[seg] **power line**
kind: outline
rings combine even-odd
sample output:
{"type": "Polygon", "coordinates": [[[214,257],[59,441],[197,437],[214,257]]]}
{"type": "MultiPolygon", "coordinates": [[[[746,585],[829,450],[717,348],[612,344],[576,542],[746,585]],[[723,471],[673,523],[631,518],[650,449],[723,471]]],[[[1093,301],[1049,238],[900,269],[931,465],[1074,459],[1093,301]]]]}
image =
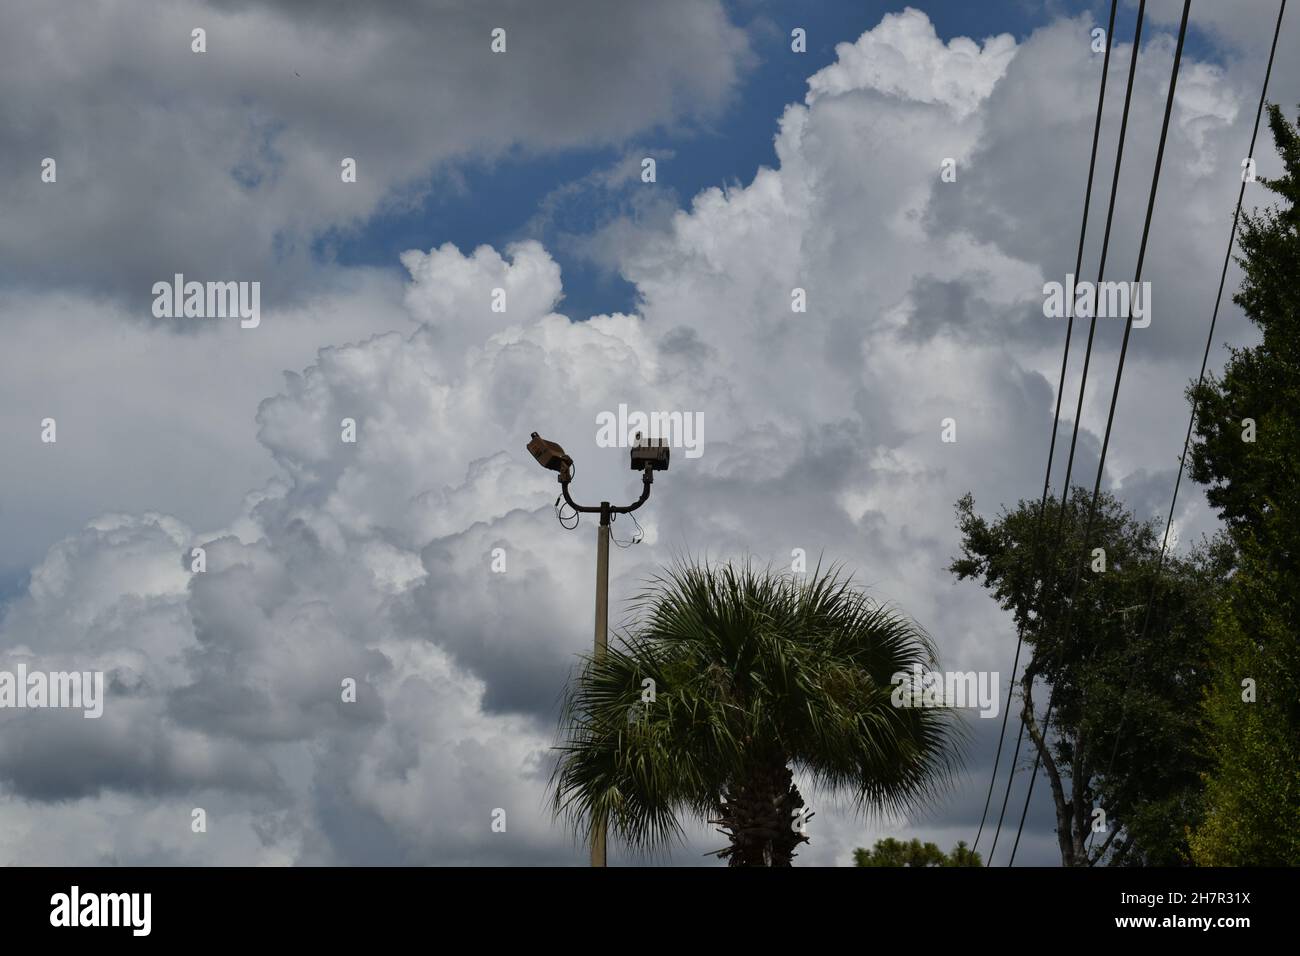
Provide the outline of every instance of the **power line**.
{"type": "MultiPolygon", "coordinates": [[[[1184,4],[1157,153],[1135,273],[1134,287],[1139,289],[1167,138],[1167,134],[1186,35],[1191,0],[1184,0],[1184,4]]],[[[1126,321],[1102,446],[1083,539],[1083,548],[1085,553],[1096,516],[1096,509],[1117,403],[1133,322],[1131,308],[1126,321]]],[[[1023,828],[1042,753],[1038,751],[1009,864],[1013,862],[1023,828]]],[[[1075,568],[1070,600],[1066,608],[1066,624],[1062,631],[1062,635],[1069,635],[1082,569],[1082,561],[1077,561],[1075,568]]],[[[1055,683],[1049,697],[1048,710],[1044,720],[1044,747],[1056,689],[1055,683]]]]}
{"type": "MultiPolygon", "coordinates": [[[[1230,260],[1233,248],[1246,186],[1246,179],[1243,173],[1224,260],[1197,383],[1197,391],[1193,392],[1192,407],[1174,487],[1161,546],[1145,610],[1143,625],[1139,639],[1139,654],[1144,649],[1148,632],[1155,595],[1167,550],[1173,517],[1198,409],[1197,404],[1200,386],[1203,384],[1230,260]]],[[[1253,128],[1247,157],[1253,157],[1285,8],[1287,0],[1281,0],[1253,128]]],[[[1104,776],[1109,776],[1118,748],[1120,736],[1127,714],[1127,687],[1122,697],[1121,717],[1116,731],[1115,740],[1104,776]]]]}
{"type": "MultiPolygon", "coordinates": [[[[1146,0],[1140,0],[1136,24],[1118,140],[1116,157],[1098,269],[1098,286],[1104,276],[1120,175],[1133,87],[1140,44],[1146,0]]],[[[1070,483],[1080,427],[1085,391],[1097,321],[1096,308],[1092,308],[1077,405],[1074,420],[1065,476],[1062,486],[1061,509],[1054,539],[1059,543],[1063,538],[1065,516],[1070,497],[1070,483]]],[[[1022,718],[1018,732],[1015,752],[989,857],[990,866],[1000,832],[1014,777],[1014,764],[1023,740],[1025,726],[1022,718]]],[[[1044,620],[1040,606],[1039,621],[1044,620]]],[[[1045,570],[1042,578],[1045,586],[1046,576],[1045,570]]]]}
{"type": "MultiPolygon", "coordinates": [[[[1107,40],[1098,97],[1087,180],[1074,274],[1078,274],[1081,268],[1094,176],[1107,79],[1114,23],[1118,0],[1112,0],[1106,34],[1107,40]]],[[[1074,321],[1074,311],[1071,306],[1067,311],[1067,326],[1052,429],[1038,520],[1035,529],[1031,559],[1038,564],[1042,526],[1049,489],[1074,321]]],[[[1017,642],[1009,684],[1007,705],[1004,709],[997,750],[978,832],[972,847],[972,853],[977,848],[987,816],[1003,746],[1013,689],[1023,642],[1023,624],[1017,628],[1017,642]]],[[[1020,739],[1012,760],[1010,773],[1014,774],[1015,761],[1018,757],[1020,739]]]]}

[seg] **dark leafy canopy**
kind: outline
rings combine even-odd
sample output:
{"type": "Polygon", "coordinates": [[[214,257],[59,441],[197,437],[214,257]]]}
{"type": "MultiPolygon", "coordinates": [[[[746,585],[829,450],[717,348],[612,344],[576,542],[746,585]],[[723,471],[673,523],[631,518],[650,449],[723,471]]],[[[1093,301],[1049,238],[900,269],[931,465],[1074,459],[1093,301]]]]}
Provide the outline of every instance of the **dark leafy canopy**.
{"type": "MultiPolygon", "coordinates": [[[[1185,827],[1197,818],[1201,771],[1207,766],[1200,749],[1203,719],[1196,702],[1207,674],[1206,643],[1216,595],[1228,571],[1230,554],[1223,543],[1206,544],[1186,558],[1168,554],[1157,587],[1145,641],[1140,639],[1160,543],[1151,524],[1137,521],[1112,494],[1101,493],[1092,536],[1085,550],[1083,539],[1091,492],[1075,487],[1062,525],[1062,545],[1054,543],[1061,503],[1049,496],[1038,567],[1047,569],[1041,578],[1032,559],[1038,524],[1038,502],[1024,502],[991,522],[976,514],[969,494],[958,502],[958,526],[962,536],[962,555],[950,565],[957,578],[981,580],[1022,628],[1031,657],[1023,673],[1054,688],[1054,712],[1044,761],[1055,800],[1063,864],[1097,863],[1104,845],[1108,862],[1171,865],[1187,862],[1185,827]],[[1085,852],[1097,806],[1101,807],[1118,836],[1085,852]],[[1076,562],[1084,567],[1068,628],[1066,611],[1076,562]],[[1093,548],[1105,549],[1105,571],[1093,572],[1093,548]]],[[[1040,716],[1047,693],[1037,700],[1040,716]]]]}
{"type": "Polygon", "coordinates": [[[1276,106],[1269,106],[1270,125],[1287,173],[1278,179],[1261,178],[1259,182],[1289,204],[1254,214],[1243,211],[1239,242],[1244,279],[1235,300],[1263,335],[1258,346],[1232,349],[1221,379],[1211,375],[1201,387],[1188,390],[1198,407],[1191,476],[1208,487],[1206,493],[1238,541],[1248,541],[1280,561],[1283,568],[1294,570],[1300,539],[1300,383],[1300,208],[1300,139],[1276,106]],[[1255,420],[1256,441],[1243,441],[1243,419],[1255,420]]]}
{"type": "Polygon", "coordinates": [[[603,661],[587,660],[565,701],[565,734],[553,783],[556,808],[585,836],[595,819],[605,818],[616,835],[637,849],[656,849],[682,836],[681,812],[712,820],[728,794],[777,767],[806,771],[817,786],[851,795],[862,810],[901,811],[935,795],[950,779],[961,729],[953,710],[893,707],[893,674],[937,666],[933,644],[917,625],[868,597],[837,571],[819,569],[806,576],[781,575],[745,567],[683,564],[654,579],[632,605],[636,626],[612,642],[603,661]],[[641,704],[646,678],[654,681],[655,701],[641,704]]]}
{"type": "Polygon", "coordinates": [[[1213,767],[1207,778],[1206,819],[1192,839],[1195,861],[1208,865],[1294,865],[1300,863],[1300,570],[1297,559],[1300,531],[1300,137],[1277,106],[1269,106],[1269,124],[1284,165],[1284,175],[1259,181],[1282,202],[1252,215],[1244,212],[1239,241],[1244,277],[1235,299],[1262,335],[1257,346],[1233,349],[1223,373],[1188,391],[1198,410],[1191,474],[1223,517],[1237,551],[1237,570],[1216,620],[1212,638],[1216,667],[1204,694],[1213,767]],[[1255,682],[1255,702],[1243,701],[1243,680],[1255,682]],[[1255,421],[1255,441],[1244,440],[1244,418],[1255,421]]]}
{"type": "Polygon", "coordinates": [[[907,843],[893,838],[886,838],[877,841],[871,851],[860,847],[854,851],[855,867],[978,867],[982,865],[979,854],[971,850],[964,841],[960,841],[950,853],[946,854],[933,842],[922,842],[915,838],[907,843]]]}

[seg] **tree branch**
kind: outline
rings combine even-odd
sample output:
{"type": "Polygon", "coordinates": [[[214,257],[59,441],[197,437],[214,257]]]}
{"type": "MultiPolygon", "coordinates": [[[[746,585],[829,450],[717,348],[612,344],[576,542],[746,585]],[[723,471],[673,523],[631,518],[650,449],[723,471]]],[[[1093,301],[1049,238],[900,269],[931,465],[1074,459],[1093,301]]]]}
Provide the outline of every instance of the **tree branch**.
{"type": "Polygon", "coordinates": [[[1044,738],[1037,725],[1033,712],[1032,685],[1036,673],[1029,667],[1022,682],[1024,702],[1021,718],[1029,732],[1048,775],[1056,810],[1058,843],[1061,851],[1063,864],[1068,866],[1074,863],[1070,818],[1058,769],[1044,738]]]}

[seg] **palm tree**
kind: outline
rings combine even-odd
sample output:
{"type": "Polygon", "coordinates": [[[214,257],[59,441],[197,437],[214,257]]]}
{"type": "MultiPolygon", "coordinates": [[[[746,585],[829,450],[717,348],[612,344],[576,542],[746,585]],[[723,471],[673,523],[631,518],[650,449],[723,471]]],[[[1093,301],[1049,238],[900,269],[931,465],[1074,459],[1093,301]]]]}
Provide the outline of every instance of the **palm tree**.
{"type": "Polygon", "coordinates": [[[588,658],[564,698],[560,754],[552,780],[555,813],[588,839],[595,821],[607,821],[614,833],[638,851],[658,850],[684,836],[679,814],[690,814],[718,826],[730,843],[715,854],[734,866],[789,866],[799,844],[808,840],[801,823],[809,818],[791,770],[806,771],[817,788],[851,795],[859,811],[901,811],[936,795],[952,778],[962,729],[951,709],[899,708],[891,704],[894,674],[936,666],[932,641],[916,624],[868,598],[835,568],[797,577],[743,567],[680,563],[652,580],[630,605],[637,623],[616,638],[601,661],[588,658]]]}

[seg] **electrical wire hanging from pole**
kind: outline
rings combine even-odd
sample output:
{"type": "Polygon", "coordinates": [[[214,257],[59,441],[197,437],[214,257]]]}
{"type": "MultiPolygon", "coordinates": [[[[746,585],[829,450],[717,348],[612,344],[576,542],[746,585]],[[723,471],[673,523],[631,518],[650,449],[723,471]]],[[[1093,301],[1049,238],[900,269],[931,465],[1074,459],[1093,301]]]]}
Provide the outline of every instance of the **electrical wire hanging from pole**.
{"type": "MultiPolygon", "coordinates": [[[[1121,170],[1137,62],[1144,20],[1146,0],[1140,0],[1128,73],[1112,180],[1098,268],[1098,286],[1104,277],[1121,170]]],[[[1065,516],[1069,505],[1070,482],[1077,447],[1084,397],[1095,335],[1097,318],[1095,308],[1090,319],[1072,434],[1065,475],[1062,485],[1061,506],[1054,538],[1059,544],[1063,537],[1065,516]]],[[[999,837],[1014,777],[1013,771],[1009,775],[988,861],[989,866],[999,837]]],[[[1025,724],[1022,718],[1018,732],[1013,767],[1023,741],[1025,724]]],[[[1039,591],[1046,590],[1046,572],[1043,573],[1039,591]]],[[[1038,620],[1046,620],[1041,605],[1038,620]]]]}
{"type": "MultiPolygon", "coordinates": [[[[1183,8],[1146,212],[1135,272],[1134,287],[1140,288],[1141,278],[1167,139],[1168,130],[1186,36],[1191,0],[1184,0],[1183,8]]],[[[1133,324],[1132,310],[1126,320],[1102,445],[1083,540],[1083,553],[1087,552],[1088,544],[1095,520],[1101,482],[1113,427],[1114,417],[1133,324]]],[[[1042,754],[1041,746],[1045,748],[1055,694],[1055,685],[1049,696],[1048,709],[1044,719],[1042,744],[1037,753],[1029,787],[1008,866],[1012,864],[1022,833],[1042,754]]],[[[1076,561],[1070,599],[1066,607],[1066,622],[1061,634],[1068,634],[1073,624],[1073,612],[1082,571],[1082,563],[1076,561]]]]}
{"type": "MultiPolygon", "coordinates": [[[[1118,0],[1112,0],[1106,31],[1106,42],[1094,126],[1080,232],[1078,242],[1074,274],[1078,274],[1081,268],[1094,178],[1101,120],[1103,111],[1113,32],[1118,0]]],[[[1067,311],[1067,325],[1043,488],[1033,542],[1031,561],[1039,565],[1039,550],[1043,522],[1049,490],[1074,322],[1074,310],[1072,306],[1067,311]]],[[[979,828],[971,849],[976,850],[984,828],[993,792],[1005,738],[1008,715],[1023,643],[1024,630],[1022,625],[1017,627],[1017,641],[997,748],[979,828]]],[[[1010,764],[1009,777],[1013,776],[1022,736],[1018,735],[1016,748],[1010,764]]],[[[1005,814],[1005,798],[1001,812],[1005,814]]]]}
{"type": "MultiPolygon", "coordinates": [[[[1138,654],[1145,648],[1155,596],[1163,568],[1181,481],[1184,471],[1198,410],[1194,397],[1157,562],[1146,604],[1142,627],[1138,643],[1138,654]]],[[[1226,279],[1226,275],[1234,246],[1247,180],[1243,172],[1218,286],[1194,396],[1198,394],[1204,380],[1226,279]]],[[[1247,158],[1253,158],[1268,87],[1287,1],[1281,0],[1247,154],[1247,158]]],[[[1103,778],[1108,777],[1113,767],[1127,713],[1127,691],[1126,687],[1120,721],[1116,730],[1115,739],[1103,778]]]]}

